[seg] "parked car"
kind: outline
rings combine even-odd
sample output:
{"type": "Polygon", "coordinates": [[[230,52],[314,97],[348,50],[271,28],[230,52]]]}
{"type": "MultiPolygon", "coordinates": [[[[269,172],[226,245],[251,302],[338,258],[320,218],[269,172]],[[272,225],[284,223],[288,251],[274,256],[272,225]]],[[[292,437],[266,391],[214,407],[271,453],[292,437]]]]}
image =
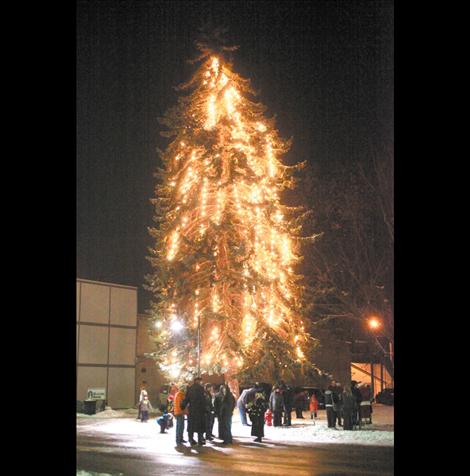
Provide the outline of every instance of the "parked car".
{"type": "Polygon", "coordinates": [[[387,388],[377,394],[375,398],[375,402],[383,404],[388,405],[394,405],[394,388],[387,388]]]}

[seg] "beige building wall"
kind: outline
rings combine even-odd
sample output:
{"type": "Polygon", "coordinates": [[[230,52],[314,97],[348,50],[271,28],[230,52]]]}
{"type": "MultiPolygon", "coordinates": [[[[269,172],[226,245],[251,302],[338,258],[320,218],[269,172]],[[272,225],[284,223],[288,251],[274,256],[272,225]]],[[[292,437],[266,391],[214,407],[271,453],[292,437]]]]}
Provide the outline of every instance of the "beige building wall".
{"type": "Polygon", "coordinates": [[[116,284],[77,279],[77,400],[85,400],[88,388],[102,387],[106,389],[107,401],[112,408],[127,408],[135,405],[136,355],[137,307],[137,288],[116,284]]]}
{"type": "Polygon", "coordinates": [[[154,344],[152,340],[152,335],[153,331],[152,324],[149,320],[149,316],[145,314],[139,314],[137,322],[137,349],[136,380],[135,397],[137,402],[140,391],[140,385],[145,381],[150,401],[156,409],[160,403],[160,390],[161,386],[168,383],[157,367],[154,360],[144,355],[146,353],[150,353],[155,351],[154,344]]]}

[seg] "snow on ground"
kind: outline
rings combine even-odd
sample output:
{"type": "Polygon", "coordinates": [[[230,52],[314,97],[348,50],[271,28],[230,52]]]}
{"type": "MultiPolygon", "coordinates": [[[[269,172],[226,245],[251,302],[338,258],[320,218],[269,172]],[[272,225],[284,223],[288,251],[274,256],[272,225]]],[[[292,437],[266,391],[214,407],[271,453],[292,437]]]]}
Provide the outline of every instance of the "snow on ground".
{"type": "Polygon", "coordinates": [[[128,418],[131,416],[135,416],[136,419],[139,410],[132,408],[121,410],[114,410],[110,407],[106,407],[106,410],[93,415],[84,414],[82,413],[77,413],[77,418],[91,418],[95,419],[108,418],[128,418]]]}
{"type": "MultiPolygon", "coordinates": [[[[77,476],[113,476],[112,474],[106,473],[90,472],[82,470],[77,470],[76,475],[77,476]]],[[[122,475],[124,473],[119,473],[119,475],[122,475]]],[[[113,475],[116,476],[116,475],[117,474],[113,475]]]]}
{"type": "MultiPolygon", "coordinates": [[[[333,443],[384,446],[394,446],[394,407],[374,403],[372,418],[373,424],[363,426],[361,430],[345,431],[340,427],[336,429],[327,427],[325,410],[320,410],[316,421],[311,420],[309,412],[304,412],[305,419],[296,419],[293,411],[292,427],[275,427],[265,425],[265,438],[262,442],[267,444],[271,442],[295,444],[333,443]]],[[[151,449],[155,443],[155,436],[159,438],[170,439],[173,445],[175,438],[175,427],[169,430],[169,435],[158,435],[159,427],[156,421],[156,415],[152,416],[147,423],[143,423],[137,420],[137,410],[131,409],[118,411],[109,409],[94,415],[88,415],[78,414],[80,431],[90,432],[94,433],[99,432],[133,437],[128,444],[132,446],[151,449]],[[98,426],[96,420],[102,420],[98,426]]],[[[241,425],[237,409],[233,415],[232,432],[234,438],[253,439],[250,434],[251,428],[241,425]]],[[[217,435],[217,420],[214,426],[214,431],[217,435]]]]}

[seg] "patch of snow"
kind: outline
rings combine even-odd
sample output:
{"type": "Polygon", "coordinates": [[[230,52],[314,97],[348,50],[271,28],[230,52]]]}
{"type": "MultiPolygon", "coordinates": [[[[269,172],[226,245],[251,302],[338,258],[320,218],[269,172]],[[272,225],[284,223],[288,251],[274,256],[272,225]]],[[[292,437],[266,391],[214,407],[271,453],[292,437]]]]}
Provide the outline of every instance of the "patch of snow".
{"type": "MultiPolygon", "coordinates": [[[[304,419],[296,419],[293,412],[292,427],[276,427],[264,425],[265,435],[262,444],[277,443],[312,445],[318,443],[354,444],[361,445],[394,446],[394,408],[378,404],[373,407],[372,424],[364,424],[361,429],[350,431],[344,431],[341,426],[336,429],[327,427],[325,410],[319,410],[317,420],[311,420],[309,412],[304,412],[304,419]]],[[[128,437],[129,446],[150,450],[155,448],[167,441],[169,445],[174,447],[175,437],[175,427],[171,428],[166,435],[159,434],[160,429],[156,421],[156,417],[151,417],[145,424],[128,416],[127,410],[121,411],[106,411],[95,415],[85,415],[89,420],[89,424],[85,418],[80,419],[79,430],[84,432],[113,434],[128,437]],[[103,418],[99,425],[93,420],[103,418]],[[98,416],[108,412],[107,416],[98,416]]],[[[252,441],[251,427],[242,426],[239,418],[238,411],[235,411],[232,423],[232,433],[235,441],[239,438],[238,442],[252,441]]],[[[217,433],[217,420],[214,426],[215,433],[217,433]]]]}
{"type": "MultiPolygon", "coordinates": [[[[87,471],[81,470],[77,470],[76,475],[77,476],[113,476],[112,474],[108,473],[89,472],[87,471]]],[[[116,476],[123,475],[123,473],[118,473],[117,475],[113,475],[116,476]]]]}

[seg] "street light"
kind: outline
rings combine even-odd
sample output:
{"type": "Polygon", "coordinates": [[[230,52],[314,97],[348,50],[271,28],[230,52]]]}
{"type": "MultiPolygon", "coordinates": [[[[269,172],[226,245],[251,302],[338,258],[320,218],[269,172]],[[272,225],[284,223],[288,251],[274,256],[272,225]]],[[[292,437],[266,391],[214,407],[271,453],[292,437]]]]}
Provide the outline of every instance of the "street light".
{"type": "Polygon", "coordinates": [[[375,341],[382,351],[389,359],[393,368],[394,365],[393,360],[393,353],[392,340],[389,338],[387,338],[389,345],[389,352],[385,349],[381,343],[378,338],[379,337],[375,331],[379,330],[384,326],[381,320],[375,316],[371,316],[367,321],[367,324],[370,330],[374,332],[375,341]]]}
{"type": "Polygon", "coordinates": [[[368,325],[370,329],[375,331],[376,330],[380,329],[382,327],[382,323],[377,317],[373,316],[368,319],[368,325]]]}
{"type": "Polygon", "coordinates": [[[180,321],[176,320],[174,320],[171,324],[171,326],[170,326],[173,332],[179,333],[183,328],[184,326],[180,321]]]}
{"type": "MultiPolygon", "coordinates": [[[[197,376],[200,377],[200,363],[201,343],[200,320],[199,313],[198,314],[197,343],[197,376]]],[[[184,324],[175,318],[177,317],[175,315],[174,318],[170,326],[171,330],[176,333],[178,333],[184,328],[184,324]]]]}

